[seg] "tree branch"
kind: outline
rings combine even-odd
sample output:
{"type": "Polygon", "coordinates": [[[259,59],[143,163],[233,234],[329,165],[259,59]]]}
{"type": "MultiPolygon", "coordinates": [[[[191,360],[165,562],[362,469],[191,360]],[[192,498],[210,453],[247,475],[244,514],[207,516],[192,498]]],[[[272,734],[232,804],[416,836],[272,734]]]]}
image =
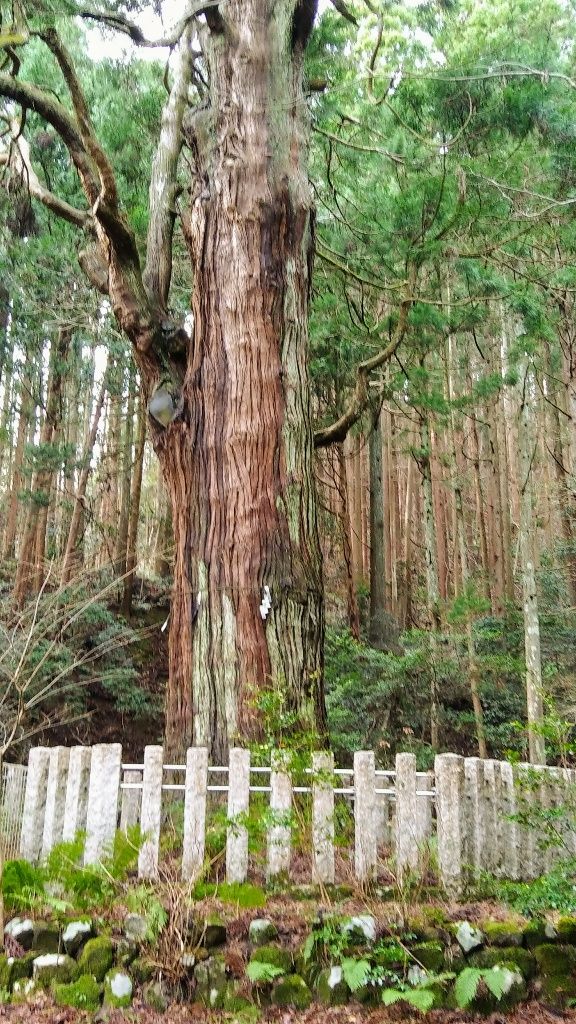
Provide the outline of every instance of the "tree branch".
{"type": "Polygon", "coordinates": [[[89,211],[82,211],[72,206],[52,192],[41,183],[32,165],[29,146],[27,140],[15,131],[10,146],[10,150],[0,154],[0,164],[11,164],[25,182],[30,195],[37,199],[52,212],[80,229],[88,229],[93,221],[89,211]]]}
{"type": "Polygon", "coordinates": [[[150,221],[148,230],[146,263],[143,275],[143,281],[149,300],[162,316],[166,315],[172,270],[172,240],[176,213],[175,206],[178,163],[182,147],[182,122],[187,105],[188,89],[192,76],[194,58],[191,49],[191,29],[189,25],[183,33],[180,40],[172,88],[162,114],[160,137],[153,161],[149,192],[150,221]]]}
{"type": "Polygon", "coordinates": [[[352,398],[346,410],[337,420],[327,427],[316,430],[314,434],[314,448],[322,448],[334,443],[344,441],[351,427],[359,420],[369,403],[368,384],[370,374],[390,360],[404,339],[408,325],[408,314],[415,300],[414,294],[417,272],[413,265],[410,269],[405,298],[401,301],[398,319],[392,340],[386,347],[372,357],[360,363],[357,368],[357,380],[352,398]]]}
{"type": "Polygon", "coordinates": [[[139,26],[121,14],[106,14],[87,9],[80,11],[80,17],[86,20],[96,21],[127,36],[138,46],[153,48],[172,47],[177,44],[193,18],[221,5],[226,0],[189,0],[185,13],[170,32],[165,36],[157,40],[150,40],[145,37],[139,26]]]}
{"type": "Polygon", "coordinates": [[[348,21],[355,26],[358,27],[358,23],[354,15],[352,14],[344,0],[330,0],[330,1],[337,11],[348,21]]]}

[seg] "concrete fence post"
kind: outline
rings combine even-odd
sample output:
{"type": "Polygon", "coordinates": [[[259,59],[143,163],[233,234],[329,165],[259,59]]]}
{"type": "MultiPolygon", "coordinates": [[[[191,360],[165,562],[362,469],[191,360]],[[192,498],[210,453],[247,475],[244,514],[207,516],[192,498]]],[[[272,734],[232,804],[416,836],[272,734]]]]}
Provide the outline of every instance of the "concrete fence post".
{"type": "Polygon", "coordinates": [[[419,854],[417,828],[417,785],[416,758],[414,754],[408,753],[398,753],[396,757],[395,765],[396,769],[396,866],[399,877],[403,876],[407,870],[417,870],[419,862],[419,854]]]}
{"type": "Polygon", "coordinates": [[[292,809],[292,784],[288,769],[289,765],[286,751],[272,751],[270,783],[271,788],[270,799],[270,808],[272,820],[268,835],[267,860],[267,877],[272,878],[289,872],[291,856],[291,828],[290,817],[292,809]]]}
{"type": "Polygon", "coordinates": [[[50,753],[47,784],[41,858],[45,858],[54,846],[62,840],[70,750],[63,746],[57,746],[50,749],[50,753]]]}
{"type": "Polygon", "coordinates": [[[484,836],[484,815],[485,807],[483,798],[484,790],[483,760],[478,757],[470,757],[464,759],[464,791],[463,795],[465,827],[463,841],[463,859],[465,864],[469,866],[472,874],[477,874],[482,870],[483,862],[484,836]]]}
{"type": "Polygon", "coordinates": [[[359,882],[368,882],[376,878],[377,860],[377,836],[375,756],[373,751],[359,751],[354,753],[354,813],[355,835],[355,876],[359,882]]]}
{"type": "Polygon", "coordinates": [[[31,862],[37,861],[40,857],[42,847],[50,753],[49,748],[37,747],[31,749],[29,754],[21,833],[20,850],[22,858],[31,862]]]}
{"type": "Polygon", "coordinates": [[[205,851],[206,810],[208,775],[208,749],[203,747],[190,747],[187,752],[185,786],[184,824],[182,871],[183,880],[196,882],[203,870],[205,851]]]}
{"type": "Polygon", "coordinates": [[[86,821],[91,753],[90,748],[85,746],[75,746],[70,749],[64,813],[64,822],[62,835],[63,841],[72,841],[77,833],[85,829],[86,821]]]}
{"type": "Polygon", "coordinates": [[[517,811],[516,797],[513,768],[509,762],[499,762],[500,772],[501,832],[501,859],[500,872],[502,876],[512,880],[518,880],[520,876],[520,856],[518,823],[513,819],[517,811]]]}
{"type": "Polygon", "coordinates": [[[162,798],[163,766],[163,746],[145,746],[140,823],[143,840],[138,857],[138,876],[147,879],[157,879],[160,838],[162,798]]]}
{"type": "Polygon", "coordinates": [[[316,883],[333,883],[335,878],[334,841],[334,759],[331,751],[312,753],[312,880],[316,883]]]}
{"type": "Polygon", "coordinates": [[[443,887],[450,896],[460,896],[464,883],[463,860],[463,844],[465,827],[464,808],[464,758],[455,754],[442,754],[435,757],[435,777],[438,857],[440,877],[443,887]]]}
{"type": "Polygon", "coordinates": [[[118,805],[120,788],[122,748],[120,744],[99,744],[92,747],[91,758],[86,829],[86,842],[84,860],[85,864],[97,863],[110,850],[113,844],[117,826],[118,805]]]}
{"type": "Polygon", "coordinates": [[[122,777],[122,783],[130,787],[134,786],[139,788],[121,788],[120,829],[126,833],[128,829],[139,824],[141,811],[142,785],[142,772],[134,769],[130,769],[123,772],[122,777]]]}
{"type": "Polygon", "coordinates": [[[231,748],[229,752],[228,815],[229,823],[227,831],[226,856],[226,877],[228,882],[232,883],[236,882],[241,883],[246,880],[248,869],[248,831],[241,819],[249,813],[250,751],[239,748],[231,748]]]}

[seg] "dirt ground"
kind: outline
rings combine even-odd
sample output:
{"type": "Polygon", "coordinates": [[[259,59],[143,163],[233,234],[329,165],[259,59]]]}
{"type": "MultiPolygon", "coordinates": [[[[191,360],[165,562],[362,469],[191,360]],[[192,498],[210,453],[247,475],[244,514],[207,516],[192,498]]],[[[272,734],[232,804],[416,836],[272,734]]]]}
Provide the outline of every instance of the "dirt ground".
{"type": "MultiPolygon", "coordinates": [[[[313,1006],[305,1011],[281,1009],[266,1009],[260,1019],[263,1024],[417,1024],[471,1024],[475,1022],[487,1024],[557,1024],[561,1021],[576,1022],[576,1011],[560,1011],[532,1001],[518,1008],[508,1016],[497,1012],[486,1018],[460,1011],[432,1011],[424,1017],[418,1012],[406,1012],[399,1006],[386,1009],[369,1010],[353,1005],[338,1007],[313,1006]]],[[[0,1006],[0,1021],[25,1024],[124,1024],[232,1024],[240,1018],[233,1014],[205,1010],[198,1006],[173,1005],[163,1014],[156,1013],[135,1002],[131,1009],[108,1012],[101,1010],[95,1014],[55,1007],[47,996],[41,996],[34,1003],[18,1006],[0,1006]]]]}

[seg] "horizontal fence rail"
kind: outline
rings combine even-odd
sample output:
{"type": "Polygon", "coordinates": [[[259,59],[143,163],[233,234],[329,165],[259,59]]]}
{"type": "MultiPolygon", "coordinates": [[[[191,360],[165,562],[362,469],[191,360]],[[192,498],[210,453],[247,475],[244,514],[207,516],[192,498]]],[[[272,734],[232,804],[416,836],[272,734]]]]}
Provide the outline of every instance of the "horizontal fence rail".
{"type": "Polygon", "coordinates": [[[207,839],[216,811],[225,822],[220,854],[224,857],[228,882],[245,882],[251,865],[250,842],[251,810],[267,832],[259,854],[268,878],[291,874],[297,850],[301,862],[303,848],[309,849],[309,878],[325,885],[336,881],[343,862],[361,884],[375,879],[386,863],[399,878],[422,867],[431,841],[435,841],[441,882],[448,893],[459,894],[470,877],[484,871],[506,878],[529,880],[549,869],[561,852],[576,852],[576,837],[564,826],[564,850],[539,847],[538,829],[526,826],[531,814],[563,806],[576,786],[576,772],[525,766],[448,754],[437,755],[433,772],[418,772],[414,754],[398,753],[394,769],[377,769],[373,751],[356,751],[351,768],[335,768],[331,752],[313,753],[309,767],[292,774],[285,751],[274,752],[269,766],[251,765],[250,750],[231,748],[228,765],[209,765],[206,748],[190,747],[184,764],[165,764],[162,746],[146,746],[142,763],[123,763],[120,744],[104,744],[91,747],[32,748],[27,767],[4,765],[0,824],[5,856],[19,855],[31,861],[41,860],[60,840],[73,838],[78,831],[86,832],[85,863],[98,862],[111,846],[116,830],[139,825],[143,838],[138,860],[138,875],[143,878],[156,878],[160,868],[161,833],[179,805],[181,873],[185,880],[197,880],[205,870],[207,839]]]}

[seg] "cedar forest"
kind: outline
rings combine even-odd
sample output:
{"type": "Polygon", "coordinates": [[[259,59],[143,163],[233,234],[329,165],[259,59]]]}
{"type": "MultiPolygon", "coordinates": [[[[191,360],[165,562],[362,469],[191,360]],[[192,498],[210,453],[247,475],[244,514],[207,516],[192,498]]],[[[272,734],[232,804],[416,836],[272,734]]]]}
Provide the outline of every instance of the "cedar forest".
{"type": "Polygon", "coordinates": [[[2,0],[0,95],[0,629],[4,749],[26,750],[31,735],[77,742],[119,737],[129,750],[163,739],[174,758],[195,741],[221,757],[231,742],[306,734],[331,745],[343,765],[356,749],[373,748],[384,766],[397,750],[413,751],[424,769],[438,750],[554,762],[571,742],[575,703],[576,629],[575,40],[570,0],[447,0],[327,3],[255,0],[150,5],[72,0],[2,0]]]}

